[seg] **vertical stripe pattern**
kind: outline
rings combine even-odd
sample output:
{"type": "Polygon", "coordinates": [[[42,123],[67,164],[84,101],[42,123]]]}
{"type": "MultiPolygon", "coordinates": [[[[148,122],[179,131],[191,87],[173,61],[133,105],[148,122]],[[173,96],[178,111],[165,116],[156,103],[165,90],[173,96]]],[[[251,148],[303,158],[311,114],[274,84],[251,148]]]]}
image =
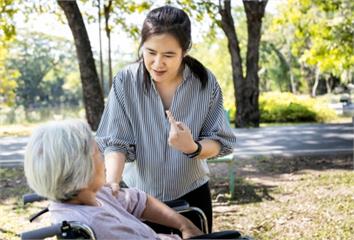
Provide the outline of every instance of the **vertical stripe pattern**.
{"type": "MultiPolygon", "coordinates": [[[[153,82],[150,89],[144,94],[142,72],[144,66],[139,62],[123,68],[116,76],[96,135],[96,139],[101,150],[106,154],[113,151],[118,151],[126,154],[127,158],[122,179],[131,187],[136,187],[164,201],[175,199],[199,187],[208,181],[208,168],[205,160],[190,159],[182,153],[170,147],[167,141],[170,127],[162,102],[153,82]]],[[[170,109],[176,120],[183,122],[190,127],[194,140],[211,139],[220,142],[222,147],[219,156],[225,155],[232,152],[236,139],[226,119],[223,108],[222,92],[213,74],[208,71],[209,77],[206,88],[202,89],[200,81],[194,77],[187,65],[183,72],[183,80],[176,90],[170,109]]]]}

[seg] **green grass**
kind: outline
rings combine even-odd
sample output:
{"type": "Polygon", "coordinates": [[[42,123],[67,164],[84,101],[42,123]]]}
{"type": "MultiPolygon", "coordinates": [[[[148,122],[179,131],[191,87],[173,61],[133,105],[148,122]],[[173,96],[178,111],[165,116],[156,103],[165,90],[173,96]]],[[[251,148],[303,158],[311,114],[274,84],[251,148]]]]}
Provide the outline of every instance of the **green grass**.
{"type": "Polygon", "coordinates": [[[31,133],[33,128],[34,128],[39,124],[33,124],[35,123],[30,124],[29,123],[25,124],[5,124],[0,126],[0,137],[7,137],[11,136],[12,137],[16,137],[29,136],[31,133]]]}
{"type": "MultiPolygon", "coordinates": [[[[261,197],[262,191],[258,193],[262,200],[253,198],[248,204],[241,204],[230,203],[227,212],[215,214],[215,222],[216,230],[237,229],[246,234],[252,236],[256,239],[312,239],[350,239],[351,235],[354,231],[354,173],[350,171],[330,171],[318,173],[302,173],[297,176],[295,181],[293,178],[291,183],[281,184],[270,189],[267,194],[272,197],[267,199],[261,197]]],[[[246,196],[255,193],[246,191],[239,197],[245,199],[252,199],[246,196]]],[[[255,185],[250,181],[249,186],[255,185]]]]}
{"type": "MultiPolygon", "coordinates": [[[[354,230],[354,176],[352,156],[337,157],[312,159],[314,158],[274,159],[266,158],[254,159],[243,163],[239,162],[237,168],[236,189],[235,187],[236,197],[232,200],[225,194],[228,190],[227,178],[225,164],[211,164],[211,184],[214,209],[214,231],[229,230],[237,230],[256,239],[268,240],[273,239],[295,240],[300,239],[318,240],[327,239],[350,239],[354,230]],[[227,196],[217,203],[216,198],[223,194],[227,196]],[[250,173],[245,171],[253,169],[250,173]]],[[[25,231],[49,224],[48,216],[35,223],[28,223],[28,217],[46,206],[47,202],[32,204],[24,207],[20,200],[24,193],[31,192],[26,184],[22,167],[17,168],[0,168],[0,239],[18,239],[20,232],[25,231]]]]}
{"type": "MultiPolygon", "coordinates": [[[[240,163],[238,167],[239,173],[236,185],[236,198],[226,203],[214,202],[214,230],[237,230],[256,239],[285,239],[289,240],[302,239],[351,239],[354,228],[354,182],[353,159],[351,155],[346,157],[318,158],[319,159],[301,157],[297,158],[275,159],[267,158],[247,161],[246,168],[240,163]],[[244,173],[244,169],[253,171],[244,173]]],[[[222,185],[227,181],[221,172],[218,177],[213,176],[212,180],[218,183],[213,184],[214,196],[228,190],[222,185]]]]}

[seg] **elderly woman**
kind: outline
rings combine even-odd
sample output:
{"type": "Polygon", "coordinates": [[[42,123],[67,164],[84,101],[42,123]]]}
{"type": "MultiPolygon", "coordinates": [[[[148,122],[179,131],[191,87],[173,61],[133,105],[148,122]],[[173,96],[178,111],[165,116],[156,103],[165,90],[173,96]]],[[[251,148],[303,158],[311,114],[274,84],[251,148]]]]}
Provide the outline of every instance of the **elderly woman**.
{"type": "Polygon", "coordinates": [[[89,127],[85,122],[77,120],[65,121],[45,124],[34,131],[27,146],[24,165],[25,173],[29,186],[40,195],[46,197],[51,200],[49,208],[54,223],[60,222],[64,220],[71,221],[79,221],[88,225],[93,229],[98,239],[180,239],[179,235],[168,235],[158,234],[140,220],[143,219],[180,230],[184,239],[203,233],[187,219],[156,199],[137,189],[121,189],[117,195],[113,195],[111,189],[105,186],[105,169],[103,157],[98,148],[89,127]]]}

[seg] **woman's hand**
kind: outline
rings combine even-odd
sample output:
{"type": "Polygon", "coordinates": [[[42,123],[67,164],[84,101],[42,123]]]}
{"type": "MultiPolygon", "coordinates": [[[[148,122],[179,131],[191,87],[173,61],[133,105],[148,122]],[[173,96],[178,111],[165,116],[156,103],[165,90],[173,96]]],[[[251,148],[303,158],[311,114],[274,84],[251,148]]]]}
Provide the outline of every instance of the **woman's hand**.
{"type": "Polygon", "coordinates": [[[120,189],[119,183],[113,182],[109,182],[111,183],[106,183],[105,186],[109,187],[112,191],[112,195],[117,196],[118,193],[120,189]]]}
{"type": "Polygon", "coordinates": [[[195,152],[197,150],[198,146],[194,141],[191,131],[188,126],[181,122],[177,122],[170,111],[166,111],[170,124],[170,130],[168,140],[168,144],[175,149],[182,152],[187,154],[195,152]]]}
{"type": "Polygon", "coordinates": [[[192,237],[201,235],[205,234],[198,228],[193,224],[190,221],[187,225],[183,226],[180,230],[182,234],[183,239],[188,239],[192,237]]]}

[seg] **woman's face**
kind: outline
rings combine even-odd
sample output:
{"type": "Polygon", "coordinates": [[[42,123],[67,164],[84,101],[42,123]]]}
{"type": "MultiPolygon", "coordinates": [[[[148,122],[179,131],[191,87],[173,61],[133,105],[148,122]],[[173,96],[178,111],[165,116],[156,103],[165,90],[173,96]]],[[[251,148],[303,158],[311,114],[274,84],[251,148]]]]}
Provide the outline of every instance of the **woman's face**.
{"type": "Polygon", "coordinates": [[[180,45],[176,39],[170,34],[165,33],[163,34],[158,34],[150,36],[143,44],[143,57],[145,65],[153,80],[158,83],[168,83],[172,82],[177,81],[180,76],[181,72],[181,65],[183,57],[183,51],[180,45]]]}
{"type": "Polygon", "coordinates": [[[94,165],[95,173],[94,171],[94,176],[92,181],[89,185],[89,187],[92,191],[97,192],[105,183],[105,167],[104,160],[103,156],[98,147],[96,142],[94,140],[93,144],[94,152],[92,156],[93,161],[94,165]]]}

